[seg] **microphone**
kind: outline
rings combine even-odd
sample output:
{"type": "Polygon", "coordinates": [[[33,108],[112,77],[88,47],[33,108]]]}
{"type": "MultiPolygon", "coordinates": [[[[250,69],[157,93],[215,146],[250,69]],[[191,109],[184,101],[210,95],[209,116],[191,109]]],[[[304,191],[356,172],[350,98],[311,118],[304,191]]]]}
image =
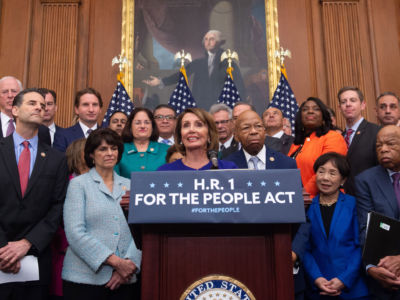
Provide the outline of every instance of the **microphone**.
{"type": "Polygon", "coordinates": [[[216,151],[212,150],[210,150],[209,152],[208,150],[208,155],[211,161],[212,165],[211,169],[219,169],[218,162],[218,153],[216,151]]]}

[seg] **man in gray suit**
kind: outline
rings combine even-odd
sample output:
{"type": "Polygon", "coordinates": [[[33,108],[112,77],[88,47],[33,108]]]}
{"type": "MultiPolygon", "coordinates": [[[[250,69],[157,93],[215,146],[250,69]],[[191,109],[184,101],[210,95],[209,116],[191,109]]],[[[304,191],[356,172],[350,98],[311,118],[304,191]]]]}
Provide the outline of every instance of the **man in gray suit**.
{"type": "MultiPolygon", "coordinates": [[[[377,137],[376,148],[379,165],[371,168],[358,175],[355,180],[356,186],[357,208],[360,227],[360,239],[362,244],[364,244],[366,231],[368,212],[374,211],[394,219],[400,220],[399,208],[400,204],[400,128],[392,124],[381,129],[378,133],[377,137]]],[[[377,266],[370,265],[366,266],[372,299],[400,299],[400,293],[398,290],[400,286],[400,249],[396,249],[399,255],[387,256],[381,259],[377,266]]]]}

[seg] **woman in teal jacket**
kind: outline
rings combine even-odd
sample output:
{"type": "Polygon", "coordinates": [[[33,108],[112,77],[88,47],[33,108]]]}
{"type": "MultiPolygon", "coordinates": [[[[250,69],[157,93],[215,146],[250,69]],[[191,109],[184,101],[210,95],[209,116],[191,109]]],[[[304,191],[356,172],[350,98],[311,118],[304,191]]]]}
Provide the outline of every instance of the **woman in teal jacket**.
{"type": "Polygon", "coordinates": [[[155,171],[160,166],[166,163],[165,159],[169,146],[157,142],[158,136],[158,131],[151,111],[145,108],[136,108],[131,114],[123,131],[122,136],[124,142],[124,151],[121,160],[114,170],[120,175],[127,178],[130,178],[131,172],[144,171],[155,171]]]}

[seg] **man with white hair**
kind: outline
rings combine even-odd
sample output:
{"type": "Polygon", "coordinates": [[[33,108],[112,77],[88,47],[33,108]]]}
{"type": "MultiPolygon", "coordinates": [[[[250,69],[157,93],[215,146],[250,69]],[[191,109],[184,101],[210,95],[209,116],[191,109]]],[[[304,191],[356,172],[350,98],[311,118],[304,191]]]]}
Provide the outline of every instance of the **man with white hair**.
{"type": "Polygon", "coordinates": [[[233,134],[234,130],[234,124],[232,118],[232,109],[225,104],[221,103],[218,103],[211,106],[210,111],[209,111],[213,118],[216,125],[219,139],[219,149],[220,157],[224,158],[228,156],[232,153],[238,150],[239,144],[234,138],[233,134]]]}
{"type": "MultiPolygon", "coordinates": [[[[12,107],[13,101],[16,95],[23,89],[21,81],[16,78],[12,76],[5,76],[0,79],[0,139],[4,138],[10,135],[14,132],[16,124],[15,119],[12,113],[12,107]]],[[[38,135],[40,140],[41,141],[51,146],[51,140],[49,131],[46,126],[39,126],[39,131],[38,135]]]]}
{"type": "MultiPolygon", "coordinates": [[[[203,44],[206,53],[204,57],[194,60],[185,67],[189,79],[193,73],[191,91],[198,107],[209,110],[210,106],[216,103],[219,96],[223,88],[226,75],[226,70],[228,65],[227,60],[221,63],[221,56],[224,50],[221,47],[224,42],[221,32],[217,30],[210,30],[205,35],[203,39],[203,44]]],[[[177,84],[179,77],[179,73],[175,73],[172,75],[161,79],[150,75],[150,80],[144,80],[143,82],[151,86],[158,86],[161,88],[170,85],[177,84]]],[[[235,84],[239,92],[241,99],[245,99],[245,92],[243,80],[241,76],[240,71],[237,65],[233,64],[234,69],[233,74],[235,84]]]]}

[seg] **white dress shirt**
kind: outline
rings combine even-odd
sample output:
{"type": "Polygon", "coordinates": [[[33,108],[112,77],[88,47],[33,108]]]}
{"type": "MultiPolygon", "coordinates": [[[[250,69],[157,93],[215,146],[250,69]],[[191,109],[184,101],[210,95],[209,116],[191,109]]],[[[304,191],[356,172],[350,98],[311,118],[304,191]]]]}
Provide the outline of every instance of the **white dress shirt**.
{"type": "MultiPolygon", "coordinates": [[[[266,168],[266,148],[264,144],[263,147],[257,155],[256,155],[259,160],[257,165],[259,170],[267,169],[266,168]]],[[[250,160],[253,156],[251,155],[243,149],[248,167],[248,169],[255,169],[255,168],[253,164],[250,160]]]]}
{"type": "MultiPolygon", "coordinates": [[[[2,128],[1,128],[3,135],[3,137],[6,137],[7,131],[9,125],[9,121],[11,118],[5,114],[1,112],[0,113],[1,122],[2,128]]],[[[15,127],[15,122],[14,120],[14,129],[15,127]]]]}
{"type": "Polygon", "coordinates": [[[98,128],[97,123],[92,127],[90,128],[81,122],[80,120],[79,123],[83,132],[85,136],[86,139],[89,135],[87,132],[89,129],[93,130],[92,131],[97,129],[98,128]]]}

